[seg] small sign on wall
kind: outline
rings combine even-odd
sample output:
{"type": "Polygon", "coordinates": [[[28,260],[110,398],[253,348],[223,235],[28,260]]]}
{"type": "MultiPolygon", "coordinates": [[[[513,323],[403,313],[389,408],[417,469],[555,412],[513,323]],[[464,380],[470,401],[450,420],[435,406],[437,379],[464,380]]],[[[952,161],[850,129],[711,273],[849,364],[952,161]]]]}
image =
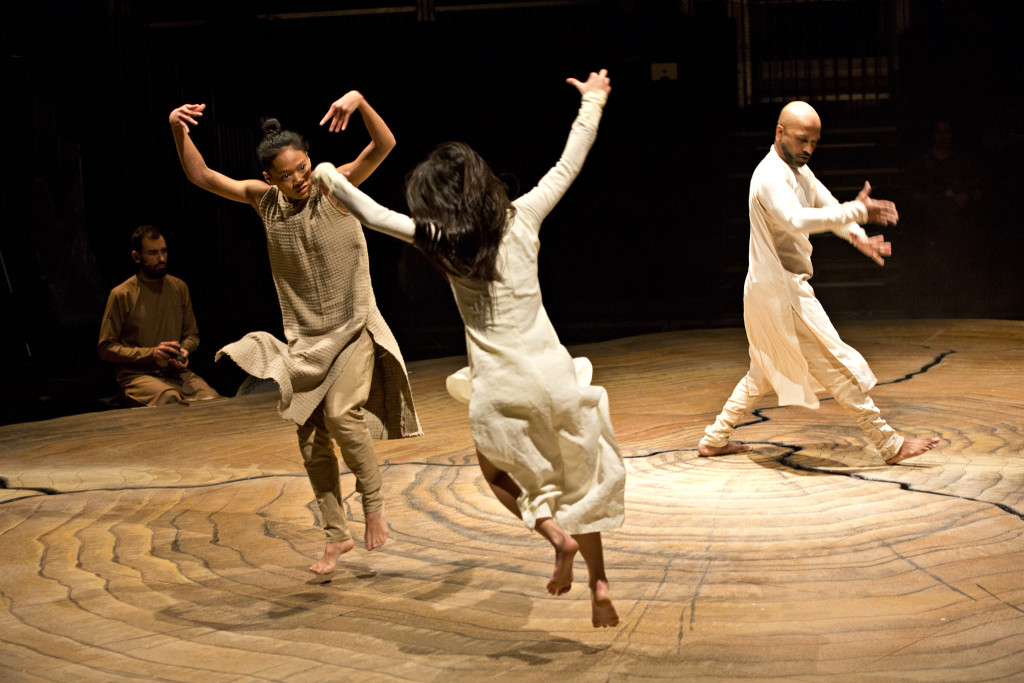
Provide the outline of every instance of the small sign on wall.
{"type": "Polygon", "coordinates": [[[678,80],[678,67],[676,62],[660,62],[651,64],[651,77],[652,81],[667,80],[678,80]]]}

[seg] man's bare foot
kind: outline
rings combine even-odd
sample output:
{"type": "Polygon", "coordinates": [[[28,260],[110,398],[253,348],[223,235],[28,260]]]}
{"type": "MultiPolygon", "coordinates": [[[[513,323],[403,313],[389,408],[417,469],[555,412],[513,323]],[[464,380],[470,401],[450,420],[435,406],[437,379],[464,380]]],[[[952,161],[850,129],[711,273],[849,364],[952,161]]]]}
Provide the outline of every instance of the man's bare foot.
{"type": "Polygon", "coordinates": [[[915,438],[913,439],[906,439],[897,454],[885,460],[887,465],[893,465],[910,458],[920,455],[937,446],[939,442],[939,438],[915,438]]]}
{"type": "Polygon", "coordinates": [[[599,580],[595,584],[591,589],[592,597],[592,623],[595,628],[616,626],[619,622],[619,618],[610,597],[610,591],[607,581],[599,580]]]}
{"type": "Polygon", "coordinates": [[[313,573],[322,575],[332,573],[336,568],[339,556],[353,549],[355,544],[353,539],[350,538],[341,542],[327,542],[323,556],[320,561],[312,565],[309,569],[313,573]]]}
{"type": "Polygon", "coordinates": [[[697,449],[700,456],[705,457],[709,457],[727,455],[750,451],[754,448],[751,445],[739,442],[728,442],[725,446],[719,447],[708,446],[702,443],[698,445],[697,449]]]}
{"type": "Polygon", "coordinates": [[[373,512],[365,513],[365,543],[367,551],[371,551],[385,543],[389,535],[389,529],[383,507],[373,512]]]}
{"type": "Polygon", "coordinates": [[[573,565],[575,556],[578,550],[578,542],[569,535],[562,532],[560,543],[555,543],[556,556],[554,572],[547,585],[548,592],[552,595],[562,595],[570,590],[573,578],[573,565]]]}

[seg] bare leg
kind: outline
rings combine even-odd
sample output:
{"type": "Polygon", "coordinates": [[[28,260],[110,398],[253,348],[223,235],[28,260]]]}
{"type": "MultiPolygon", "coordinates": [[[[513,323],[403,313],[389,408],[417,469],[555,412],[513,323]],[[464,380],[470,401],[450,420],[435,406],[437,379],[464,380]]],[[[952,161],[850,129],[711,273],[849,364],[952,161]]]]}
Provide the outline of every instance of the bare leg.
{"type": "Polygon", "coordinates": [[[325,547],[324,553],[321,559],[309,568],[311,572],[322,575],[331,573],[335,570],[339,557],[353,548],[355,544],[354,539],[350,538],[341,542],[328,542],[325,547]]]}
{"type": "Polygon", "coordinates": [[[517,517],[522,518],[521,512],[516,501],[521,493],[520,489],[507,473],[499,469],[477,450],[478,463],[485,478],[498,501],[517,517]]]}
{"type": "MultiPolygon", "coordinates": [[[[573,577],[573,562],[578,546],[573,537],[565,533],[552,518],[537,519],[535,530],[551,543],[556,552],[555,567],[552,576],[547,585],[547,591],[553,595],[562,595],[570,590],[573,577]]],[[[522,491],[506,472],[499,469],[478,451],[477,456],[481,470],[493,493],[500,503],[521,520],[522,514],[516,502],[522,491]]]]}
{"type": "Polygon", "coordinates": [[[573,565],[575,556],[579,547],[577,541],[560,527],[553,518],[543,518],[537,520],[535,530],[547,539],[555,549],[556,554],[554,571],[547,585],[548,592],[552,595],[562,595],[570,591],[573,578],[573,565]]]}
{"type": "Polygon", "coordinates": [[[619,618],[610,597],[610,588],[605,572],[602,542],[600,532],[593,532],[574,536],[588,569],[588,581],[592,598],[592,623],[595,628],[616,626],[619,622],[619,618]]]}
{"type": "Polygon", "coordinates": [[[900,448],[897,454],[885,460],[887,465],[894,465],[902,461],[922,454],[938,445],[940,439],[934,438],[916,438],[912,439],[906,439],[900,448]]]}
{"type": "Polygon", "coordinates": [[[728,442],[725,446],[719,447],[710,446],[700,443],[697,448],[698,452],[701,457],[709,457],[727,455],[750,451],[754,448],[751,445],[739,442],[728,442]]]}
{"type": "Polygon", "coordinates": [[[370,551],[383,545],[389,536],[389,530],[386,517],[383,506],[373,512],[364,512],[365,520],[365,548],[370,551]]]}

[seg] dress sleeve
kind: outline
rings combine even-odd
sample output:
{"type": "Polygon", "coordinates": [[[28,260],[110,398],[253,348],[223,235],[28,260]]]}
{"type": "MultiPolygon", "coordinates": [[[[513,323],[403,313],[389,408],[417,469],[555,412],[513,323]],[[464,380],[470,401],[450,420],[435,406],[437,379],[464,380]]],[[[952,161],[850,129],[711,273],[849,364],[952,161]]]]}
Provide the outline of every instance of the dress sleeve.
{"type": "Polygon", "coordinates": [[[768,173],[763,175],[757,193],[757,198],[778,224],[791,231],[810,234],[832,231],[842,236],[849,235],[849,224],[858,224],[867,221],[867,211],[863,203],[856,201],[839,203],[817,178],[813,178],[816,188],[815,207],[802,207],[795,190],[781,173],[768,173]]]}
{"type": "Polygon", "coordinates": [[[578,175],[585,159],[596,138],[598,127],[604,106],[607,100],[607,93],[595,89],[583,95],[580,109],[573,123],[564,149],[556,165],[548,171],[534,188],[515,201],[516,210],[529,214],[528,223],[539,229],[540,223],[554,207],[578,175]]]}
{"type": "Polygon", "coordinates": [[[413,244],[415,237],[415,223],[410,217],[383,207],[356,187],[330,163],[319,163],[314,172],[312,181],[321,184],[359,220],[366,227],[386,234],[413,244]]]}

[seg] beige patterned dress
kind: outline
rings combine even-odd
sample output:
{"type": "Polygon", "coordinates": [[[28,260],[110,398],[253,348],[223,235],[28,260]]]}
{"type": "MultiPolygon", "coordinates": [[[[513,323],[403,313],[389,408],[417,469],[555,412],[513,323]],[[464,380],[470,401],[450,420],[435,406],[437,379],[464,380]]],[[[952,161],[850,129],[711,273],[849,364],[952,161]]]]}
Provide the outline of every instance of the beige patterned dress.
{"type": "Polygon", "coordinates": [[[218,351],[217,358],[228,354],[243,370],[256,377],[273,379],[281,389],[279,412],[284,417],[302,425],[325,396],[350,357],[353,343],[366,328],[375,345],[374,377],[369,398],[365,405],[367,425],[373,438],[382,439],[419,435],[421,431],[412,398],[407,372],[398,344],[378,309],[371,284],[365,239],[359,221],[350,214],[341,213],[315,185],[306,201],[291,203],[274,186],[265,194],[259,208],[264,223],[272,271],[282,312],[286,344],[267,332],[253,332],[218,351]]]}

